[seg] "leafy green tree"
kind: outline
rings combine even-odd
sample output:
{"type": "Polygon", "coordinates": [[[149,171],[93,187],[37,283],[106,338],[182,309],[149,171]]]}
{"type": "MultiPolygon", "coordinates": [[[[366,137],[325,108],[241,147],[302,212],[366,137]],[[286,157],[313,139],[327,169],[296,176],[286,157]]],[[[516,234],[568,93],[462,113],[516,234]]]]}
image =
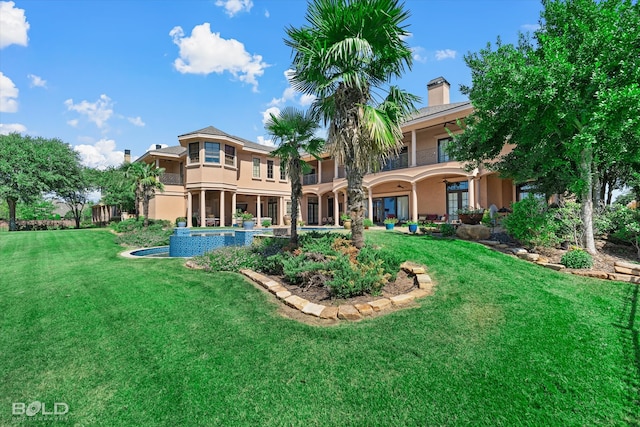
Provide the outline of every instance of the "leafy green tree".
{"type": "Polygon", "coordinates": [[[544,0],[539,30],[534,33],[534,42],[522,35],[517,45],[503,45],[499,39],[495,50],[490,46],[464,58],[472,73],[472,87],[462,87],[462,92],[468,95],[476,111],[466,119],[464,133],[455,137],[455,144],[449,144],[449,153],[458,160],[470,162],[471,167],[484,164],[519,182],[536,179],[545,192],[573,192],[580,200],[585,248],[591,253],[596,253],[593,229],[593,213],[594,175],[616,163],[635,164],[640,156],[640,5],[629,0],[544,0]],[[499,155],[507,143],[513,149],[505,156],[499,155]]]}
{"type": "Polygon", "coordinates": [[[164,185],[159,181],[159,177],[164,173],[164,168],[158,168],[152,164],[136,162],[126,165],[124,176],[129,180],[131,188],[134,191],[136,203],[136,218],[139,218],[138,207],[141,202],[143,205],[144,227],[147,228],[149,224],[149,204],[151,199],[155,197],[156,190],[160,191],[164,191],[164,185]]]}
{"type": "Polygon", "coordinates": [[[136,210],[135,199],[135,192],[132,188],[131,183],[125,175],[129,162],[117,167],[110,167],[103,171],[94,170],[92,173],[97,175],[94,179],[98,184],[101,194],[101,203],[106,205],[117,206],[121,212],[133,212],[136,210]]]}
{"type": "Polygon", "coordinates": [[[32,200],[28,203],[17,203],[16,208],[16,215],[17,219],[30,221],[35,220],[45,220],[54,218],[54,212],[56,208],[51,200],[46,200],[41,196],[32,200]]]}
{"type": "Polygon", "coordinates": [[[298,204],[302,197],[302,188],[301,175],[309,170],[309,165],[301,158],[301,153],[305,152],[319,159],[324,142],[321,138],[317,138],[313,136],[319,127],[318,121],[312,117],[309,111],[305,112],[288,106],[276,116],[272,114],[265,127],[267,131],[280,146],[270,154],[281,159],[281,167],[285,167],[291,183],[292,217],[291,226],[291,241],[294,246],[298,244],[297,222],[298,210],[298,204]]]}
{"type": "Polygon", "coordinates": [[[363,223],[364,203],[363,178],[366,173],[377,171],[388,157],[397,156],[402,145],[401,122],[415,110],[414,104],[418,98],[388,83],[412,66],[412,53],[405,40],[409,35],[404,23],[409,15],[396,0],[314,0],[309,6],[306,17],[309,26],[286,29],[289,39],[284,42],[294,50],[292,85],[296,90],[317,97],[311,109],[328,125],[328,147],[336,162],[344,163],[347,182],[348,208],[352,221],[352,242],[358,249],[364,246],[363,223]],[[376,94],[386,94],[383,100],[376,94]]]}
{"type": "Polygon", "coordinates": [[[7,135],[0,135],[0,198],[6,199],[9,209],[9,231],[16,231],[16,202],[21,201],[27,204],[40,197],[45,192],[51,192],[64,187],[74,178],[71,172],[79,163],[78,154],[67,144],[58,139],[48,139],[40,137],[21,136],[18,132],[7,135]]]}
{"type": "Polygon", "coordinates": [[[85,206],[89,201],[89,192],[96,188],[98,184],[95,180],[96,178],[93,170],[82,166],[78,164],[70,170],[70,179],[61,187],[56,190],[57,195],[70,209],[71,215],[75,222],[75,228],[79,230],[82,219],[82,213],[85,206]]]}

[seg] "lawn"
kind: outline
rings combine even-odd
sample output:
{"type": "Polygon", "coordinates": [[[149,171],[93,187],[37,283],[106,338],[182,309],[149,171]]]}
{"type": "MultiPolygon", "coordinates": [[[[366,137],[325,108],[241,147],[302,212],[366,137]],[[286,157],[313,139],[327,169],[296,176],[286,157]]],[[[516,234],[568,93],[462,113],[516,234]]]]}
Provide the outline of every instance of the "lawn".
{"type": "Polygon", "coordinates": [[[474,243],[370,230],[366,240],[389,247],[411,260],[426,264],[438,285],[436,295],[420,300],[420,306],[373,319],[327,327],[310,326],[279,316],[274,299],[235,274],[214,274],[182,268],[183,259],[122,259],[112,234],[104,230],[68,230],[60,231],[1,233],[0,242],[0,426],[29,421],[28,416],[12,416],[13,402],[64,402],[70,407],[65,421],[72,425],[134,426],[249,425],[343,426],[472,425],[638,425],[640,421],[640,369],[638,285],[569,276],[497,253],[474,243]]]}

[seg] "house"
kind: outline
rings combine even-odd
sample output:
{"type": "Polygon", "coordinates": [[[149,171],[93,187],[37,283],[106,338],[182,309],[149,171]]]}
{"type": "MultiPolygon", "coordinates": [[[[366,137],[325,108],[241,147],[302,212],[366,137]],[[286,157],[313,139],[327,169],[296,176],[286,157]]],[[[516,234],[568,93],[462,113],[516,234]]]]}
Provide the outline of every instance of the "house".
{"type": "MultiPolygon", "coordinates": [[[[464,165],[448,157],[444,149],[451,141],[450,133],[462,132],[458,123],[471,113],[473,108],[469,101],[450,103],[450,84],[442,76],[427,83],[428,106],[421,109],[403,124],[403,148],[398,156],[387,161],[378,172],[365,175],[363,185],[368,197],[366,216],[378,224],[388,217],[395,217],[401,220],[435,218],[451,221],[457,219],[457,210],[464,207],[507,207],[518,198],[518,190],[511,180],[501,178],[494,172],[484,169],[465,171],[464,165]]],[[[272,148],[246,140],[211,126],[178,136],[179,145],[149,151],[137,160],[165,168],[165,174],[159,179],[165,184],[165,191],[157,194],[150,204],[150,218],[174,220],[178,217],[187,216],[188,226],[216,225],[228,226],[233,224],[233,214],[238,209],[252,213],[260,224],[262,218],[267,217],[275,224],[283,224],[283,217],[291,212],[290,184],[278,158],[270,156],[272,148]]],[[[301,201],[301,220],[307,224],[338,225],[340,214],[346,211],[347,183],[343,166],[335,162],[327,153],[318,160],[312,156],[305,157],[311,171],[303,176],[303,197],[301,201]]]]}

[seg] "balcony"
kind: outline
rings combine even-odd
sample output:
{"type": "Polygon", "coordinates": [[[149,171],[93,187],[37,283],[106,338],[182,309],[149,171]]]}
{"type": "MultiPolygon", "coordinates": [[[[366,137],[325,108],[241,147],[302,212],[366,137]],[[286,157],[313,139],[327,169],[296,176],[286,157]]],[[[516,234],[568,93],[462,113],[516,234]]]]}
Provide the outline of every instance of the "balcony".
{"type": "Polygon", "coordinates": [[[303,185],[310,185],[317,184],[318,181],[317,180],[318,175],[316,174],[306,174],[304,175],[303,176],[303,185]]]}
{"type": "Polygon", "coordinates": [[[184,185],[184,181],[181,173],[170,173],[164,172],[160,177],[160,181],[162,184],[169,185],[184,185]]]}
{"type": "Polygon", "coordinates": [[[387,171],[408,168],[408,153],[405,152],[396,157],[387,159],[380,171],[382,172],[387,171]]]}

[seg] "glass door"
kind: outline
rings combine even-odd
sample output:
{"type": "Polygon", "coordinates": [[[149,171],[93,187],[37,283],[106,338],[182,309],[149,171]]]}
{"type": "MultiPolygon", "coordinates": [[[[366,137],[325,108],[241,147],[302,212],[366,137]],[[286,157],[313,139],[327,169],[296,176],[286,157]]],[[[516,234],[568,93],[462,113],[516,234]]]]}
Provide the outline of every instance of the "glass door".
{"type": "Polygon", "coordinates": [[[449,220],[458,220],[458,210],[469,206],[469,202],[468,185],[468,181],[461,181],[459,182],[447,183],[447,212],[449,220]]]}

